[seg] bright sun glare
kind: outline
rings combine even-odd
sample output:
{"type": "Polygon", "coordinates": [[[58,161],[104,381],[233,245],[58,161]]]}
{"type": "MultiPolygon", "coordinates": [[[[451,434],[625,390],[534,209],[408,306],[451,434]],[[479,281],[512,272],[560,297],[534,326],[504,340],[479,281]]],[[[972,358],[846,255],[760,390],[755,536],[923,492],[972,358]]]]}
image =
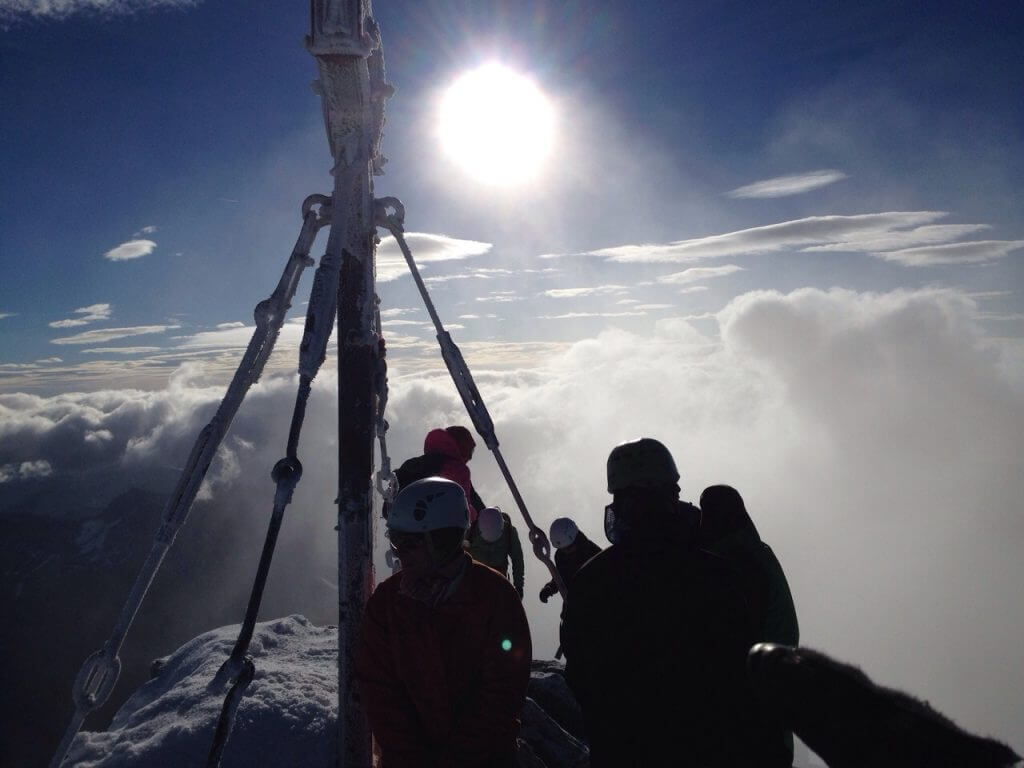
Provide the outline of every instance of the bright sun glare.
{"type": "Polygon", "coordinates": [[[526,77],[500,64],[489,63],[462,75],[445,91],[440,108],[439,135],[444,153],[476,180],[488,184],[506,186],[526,181],[536,176],[551,151],[554,137],[554,112],[547,98],[535,84],[526,77]]]}

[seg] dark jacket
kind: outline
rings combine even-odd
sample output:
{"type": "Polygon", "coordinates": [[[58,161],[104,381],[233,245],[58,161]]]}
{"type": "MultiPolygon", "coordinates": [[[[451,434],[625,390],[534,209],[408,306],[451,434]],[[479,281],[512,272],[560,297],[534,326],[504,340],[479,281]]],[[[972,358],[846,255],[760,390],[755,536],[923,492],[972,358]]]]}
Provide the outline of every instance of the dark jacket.
{"type": "Polygon", "coordinates": [[[381,768],[481,768],[514,766],[520,712],[524,704],[532,656],[529,628],[521,603],[509,582],[484,566],[471,562],[453,595],[434,608],[400,593],[402,571],[379,584],[367,603],[356,650],[356,676],[371,728],[382,751],[381,768]]]}
{"type": "Polygon", "coordinates": [[[794,646],[799,645],[799,624],[791,592],[782,567],[770,546],[763,542],[755,531],[741,530],[704,547],[710,551],[719,554],[731,562],[738,571],[744,591],[755,617],[758,642],[770,642],[794,646]]]}
{"type": "Polygon", "coordinates": [[[745,675],[746,653],[755,641],[754,626],[734,571],[723,558],[696,548],[695,534],[685,526],[678,521],[642,538],[639,530],[592,558],[573,578],[563,610],[561,642],[566,658],[566,677],[583,710],[593,767],[632,766],[779,766],[784,758],[766,754],[745,675]]]}
{"type": "Polygon", "coordinates": [[[471,526],[466,538],[466,549],[473,559],[491,568],[508,577],[509,565],[511,560],[512,582],[519,595],[523,597],[525,564],[519,535],[508,514],[502,513],[504,526],[501,537],[496,542],[489,542],[481,537],[477,523],[471,526]]]}
{"type": "MultiPolygon", "coordinates": [[[[564,584],[567,588],[571,580],[585,563],[601,551],[600,547],[589,539],[583,532],[579,531],[572,548],[556,549],[554,556],[554,562],[564,584]]],[[[544,586],[543,591],[550,595],[554,595],[557,591],[557,585],[553,579],[544,586]]]]}

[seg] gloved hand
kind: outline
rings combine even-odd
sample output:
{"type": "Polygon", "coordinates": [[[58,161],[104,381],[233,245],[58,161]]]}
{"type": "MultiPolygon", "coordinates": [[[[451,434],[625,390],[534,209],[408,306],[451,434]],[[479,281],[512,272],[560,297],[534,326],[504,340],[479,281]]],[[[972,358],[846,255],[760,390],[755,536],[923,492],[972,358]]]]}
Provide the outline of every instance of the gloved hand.
{"type": "Polygon", "coordinates": [[[546,603],[550,597],[557,593],[557,586],[552,583],[548,583],[540,590],[539,597],[542,603],[546,603]]]}

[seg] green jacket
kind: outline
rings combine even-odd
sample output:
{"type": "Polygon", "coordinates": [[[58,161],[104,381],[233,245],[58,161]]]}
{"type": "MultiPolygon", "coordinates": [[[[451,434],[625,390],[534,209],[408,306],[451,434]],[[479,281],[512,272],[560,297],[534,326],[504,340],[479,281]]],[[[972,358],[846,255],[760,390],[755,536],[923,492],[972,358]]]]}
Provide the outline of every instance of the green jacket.
{"type": "Polygon", "coordinates": [[[752,531],[740,530],[704,548],[729,560],[739,571],[746,588],[747,597],[755,614],[758,642],[771,642],[794,646],[799,645],[799,626],[792,594],[782,567],[770,546],[765,543],[752,531]]]}
{"type": "Polygon", "coordinates": [[[469,530],[466,540],[466,550],[474,560],[494,569],[508,577],[509,560],[511,560],[513,585],[522,598],[524,591],[524,558],[519,536],[508,514],[502,513],[504,528],[502,535],[496,542],[488,542],[481,537],[476,522],[469,530]]]}

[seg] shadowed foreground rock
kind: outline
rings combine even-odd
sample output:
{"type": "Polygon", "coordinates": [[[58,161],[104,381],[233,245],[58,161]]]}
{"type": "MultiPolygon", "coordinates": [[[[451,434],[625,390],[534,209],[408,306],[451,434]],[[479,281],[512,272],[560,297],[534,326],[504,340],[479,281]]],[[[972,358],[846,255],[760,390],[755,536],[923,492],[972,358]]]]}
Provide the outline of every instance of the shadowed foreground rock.
{"type": "Polygon", "coordinates": [[[760,643],[752,648],[749,657],[750,674],[768,712],[778,717],[832,768],[1009,768],[1022,760],[1009,747],[992,739],[975,736],[965,731],[923,702],[899,691],[876,685],[859,669],[841,663],[815,650],[760,643]]]}
{"type": "MultiPolygon", "coordinates": [[[[256,675],[240,705],[233,730],[222,759],[222,768],[246,768],[271,764],[278,768],[334,768],[333,756],[337,713],[336,628],[315,626],[302,616],[295,615],[257,625],[249,651],[256,663],[256,675]]],[[[175,768],[205,765],[223,699],[207,687],[233,646],[239,628],[236,624],[200,635],[151,667],[154,677],[138,689],[119,710],[107,732],[83,732],[75,739],[66,765],[93,768],[175,768]]],[[[575,704],[558,672],[562,666],[536,662],[531,689],[541,700],[527,699],[523,715],[521,764],[530,768],[587,768],[589,761],[585,746],[564,729],[559,720],[545,711],[544,702],[555,702],[559,717],[565,718],[575,704]]]]}

